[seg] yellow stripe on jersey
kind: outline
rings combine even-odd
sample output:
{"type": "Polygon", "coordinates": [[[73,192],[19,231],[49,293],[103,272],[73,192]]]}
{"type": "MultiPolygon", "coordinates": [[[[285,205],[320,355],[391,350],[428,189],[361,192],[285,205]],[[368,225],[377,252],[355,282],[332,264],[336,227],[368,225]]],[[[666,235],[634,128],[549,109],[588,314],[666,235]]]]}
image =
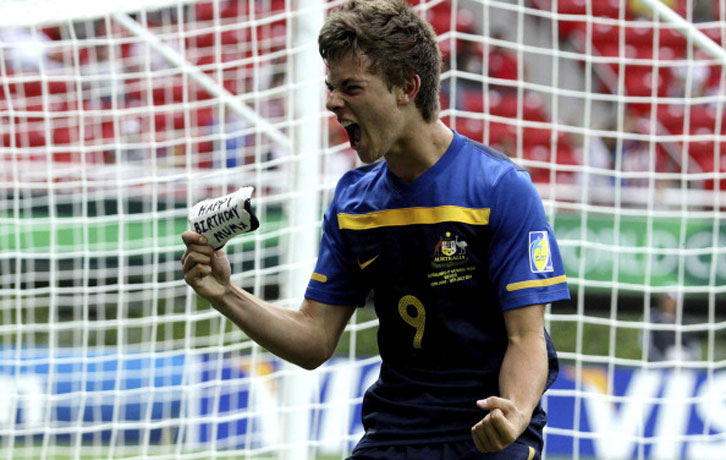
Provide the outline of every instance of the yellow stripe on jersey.
{"type": "Polygon", "coordinates": [[[319,282],[323,283],[327,282],[327,276],[322,274],[316,273],[315,272],[311,275],[311,279],[319,282]]]}
{"type": "Polygon", "coordinates": [[[512,283],[511,283],[506,286],[506,290],[510,292],[513,291],[530,288],[536,287],[540,287],[551,286],[557,284],[565,283],[567,280],[566,275],[562,275],[557,277],[542,279],[530,280],[512,283]]]}
{"type": "Polygon", "coordinates": [[[339,213],[337,216],[340,229],[363,230],[384,227],[424,224],[433,224],[445,222],[454,222],[475,225],[487,225],[489,221],[490,208],[471,208],[449,205],[432,207],[417,207],[385,210],[362,214],[353,214],[339,213]]]}
{"type": "Polygon", "coordinates": [[[534,457],[536,452],[535,451],[531,446],[528,446],[529,452],[529,456],[528,454],[527,460],[533,460],[534,457]]]}

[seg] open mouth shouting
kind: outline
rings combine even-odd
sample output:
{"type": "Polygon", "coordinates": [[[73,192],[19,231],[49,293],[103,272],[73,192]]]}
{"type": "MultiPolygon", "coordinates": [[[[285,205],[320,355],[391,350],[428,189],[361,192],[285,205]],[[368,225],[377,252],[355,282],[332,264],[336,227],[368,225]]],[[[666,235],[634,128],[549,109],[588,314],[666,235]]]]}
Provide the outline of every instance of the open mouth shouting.
{"type": "Polygon", "coordinates": [[[341,124],[346,131],[349,138],[350,144],[353,149],[356,149],[360,143],[361,139],[361,129],[359,125],[351,121],[346,120],[342,120],[341,124]]]}

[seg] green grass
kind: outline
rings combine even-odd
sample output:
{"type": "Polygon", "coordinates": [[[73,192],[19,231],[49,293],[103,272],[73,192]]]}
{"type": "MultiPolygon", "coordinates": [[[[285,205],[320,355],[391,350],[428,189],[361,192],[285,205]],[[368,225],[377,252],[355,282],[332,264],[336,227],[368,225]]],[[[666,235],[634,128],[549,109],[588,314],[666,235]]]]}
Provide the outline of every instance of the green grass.
{"type": "MultiPolygon", "coordinates": [[[[137,214],[98,216],[83,218],[76,216],[56,216],[52,220],[46,215],[38,215],[14,219],[6,212],[0,214],[0,247],[8,251],[22,251],[27,253],[51,251],[56,255],[82,250],[93,252],[104,251],[135,251],[181,245],[180,234],[189,228],[185,216],[167,216],[153,219],[147,214],[137,214]]],[[[265,211],[264,220],[259,232],[269,233],[281,229],[284,223],[282,211],[278,209],[265,211]]],[[[277,245],[277,238],[272,241],[277,245]]]]}
{"type": "MultiPolygon", "coordinates": [[[[618,325],[598,324],[599,320],[608,320],[604,316],[591,313],[581,324],[577,323],[576,316],[572,314],[572,320],[559,320],[551,322],[548,328],[557,352],[578,353],[582,355],[615,357],[620,359],[643,360],[642,337],[644,333],[642,326],[637,324],[643,321],[642,316],[631,312],[619,313],[617,320],[622,322],[618,325]],[[578,328],[580,340],[578,340],[578,328]]],[[[712,361],[716,362],[726,360],[726,330],[713,333],[713,346],[709,346],[710,338],[706,332],[699,336],[701,344],[702,354],[701,359],[709,361],[708,350],[712,349],[714,355],[712,361]]],[[[701,319],[705,322],[706,318],[701,319]]]]}
{"type": "MultiPolygon", "coordinates": [[[[555,321],[550,324],[549,331],[558,352],[578,352],[585,355],[604,356],[612,356],[625,359],[641,359],[642,355],[640,336],[641,332],[637,329],[612,326],[585,322],[580,325],[573,321],[555,321]],[[578,344],[578,330],[581,326],[580,341],[578,344]]],[[[627,319],[635,322],[639,319],[635,314],[626,315],[627,319]]]]}

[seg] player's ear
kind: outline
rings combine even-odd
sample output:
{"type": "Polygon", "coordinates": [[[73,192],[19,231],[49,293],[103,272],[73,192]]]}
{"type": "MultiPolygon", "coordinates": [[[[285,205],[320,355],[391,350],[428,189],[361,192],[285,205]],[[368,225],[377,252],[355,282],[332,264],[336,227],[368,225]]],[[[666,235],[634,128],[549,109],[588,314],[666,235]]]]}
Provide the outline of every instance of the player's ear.
{"type": "Polygon", "coordinates": [[[421,79],[419,75],[414,74],[407,78],[401,86],[396,88],[397,92],[397,101],[399,105],[405,105],[410,103],[414,101],[417,95],[420,90],[421,84],[421,79]]]}

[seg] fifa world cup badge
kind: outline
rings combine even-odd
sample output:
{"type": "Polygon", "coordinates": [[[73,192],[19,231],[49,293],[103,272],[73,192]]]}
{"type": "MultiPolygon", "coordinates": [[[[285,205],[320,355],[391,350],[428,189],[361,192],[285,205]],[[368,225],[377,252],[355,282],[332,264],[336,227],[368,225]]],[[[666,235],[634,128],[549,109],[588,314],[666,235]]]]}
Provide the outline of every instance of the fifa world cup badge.
{"type": "Polygon", "coordinates": [[[554,271],[550,246],[549,236],[547,231],[534,231],[529,233],[529,255],[530,269],[532,273],[541,273],[554,271]]]}

